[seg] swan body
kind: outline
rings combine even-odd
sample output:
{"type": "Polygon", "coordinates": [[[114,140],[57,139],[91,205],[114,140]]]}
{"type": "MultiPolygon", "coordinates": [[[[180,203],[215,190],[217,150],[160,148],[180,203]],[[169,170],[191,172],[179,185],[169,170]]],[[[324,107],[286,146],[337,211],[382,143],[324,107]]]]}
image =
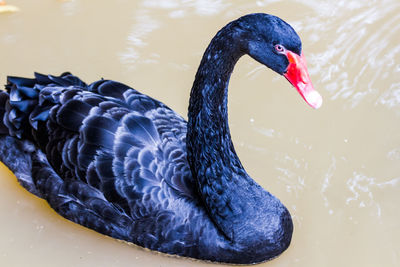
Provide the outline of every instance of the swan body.
{"type": "Polygon", "coordinates": [[[281,202],[249,177],[236,154],[230,136],[227,115],[227,92],[230,75],[236,62],[242,55],[247,54],[288,79],[312,107],[320,107],[321,100],[313,89],[303,62],[300,39],[291,27],[279,18],[265,14],[249,14],[230,23],[217,33],[204,54],[192,88],[189,107],[188,122],[164,104],[125,85],[111,80],[100,80],[88,85],[68,72],[58,76],[35,74],[35,79],[8,77],[6,91],[0,92],[0,114],[3,119],[0,125],[0,160],[10,168],[24,187],[37,196],[46,199],[51,207],[63,217],[101,233],[161,252],[206,260],[230,263],[257,263],[271,259],[282,253],[290,244],[293,226],[290,214],[281,202]]]}

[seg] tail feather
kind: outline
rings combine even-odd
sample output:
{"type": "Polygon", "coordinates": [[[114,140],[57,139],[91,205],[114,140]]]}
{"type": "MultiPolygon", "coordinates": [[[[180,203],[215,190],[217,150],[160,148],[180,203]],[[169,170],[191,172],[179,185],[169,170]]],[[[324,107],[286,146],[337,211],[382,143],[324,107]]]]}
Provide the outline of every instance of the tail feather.
{"type": "Polygon", "coordinates": [[[17,176],[18,180],[27,190],[36,195],[42,197],[32,178],[32,162],[33,156],[40,152],[40,149],[31,142],[31,127],[36,128],[38,121],[43,121],[48,119],[50,107],[45,106],[39,107],[40,102],[47,101],[56,103],[50,100],[58,93],[56,91],[66,87],[72,86],[86,88],[86,84],[78,78],[67,72],[58,76],[44,75],[39,73],[35,73],[35,78],[26,78],[11,76],[7,77],[6,91],[0,91],[0,160],[17,176]],[[42,94],[39,100],[40,92],[47,87],[51,87],[55,93],[53,94],[50,89],[48,94],[42,94]]]}
{"type": "Polygon", "coordinates": [[[87,87],[87,84],[81,80],[77,77],[68,72],[65,72],[59,76],[47,75],[45,75],[35,72],[35,80],[37,84],[46,85],[48,85],[53,84],[61,86],[71,86],[71,85],[83,87],[87,87]]]}
{"type": "Polygon", "coordinates": [[[49,113],[49,109],[35,109],[43,99],[39,99],[39,92],[46,87],[60,87],[77,86],[83,88],[87,87],[86,83],[85,83],[67,71],[59,76],[45,75],[39,73],[35,73],[35,79],[11,76],[7,77],[6,92],[1,92],[0,97],[0,118],[3,118],[0,128],[0,134],[7,134],[20,138],[24,137],[30,140],[30,131],[28,130],[29,126],[36,128],[38,121],[43,121],[47,119],[49,113]]]}
{"type": "Polygon", "coordinates": [[[12,77],[8,78],[7,89],[9,93],[9,98],[5,105],[5,116],[3,115],[4,124],[8,127],[10,136],[16,136],[19,138],[25,137],[31,131],[24,131],[27,127],[26,121],[27,122],[30,114],[38,103],[37,94],[38,96],[39,88],[38,90],[34,84],[32,87],[32,80],[30,79],[12,77]],[[30,85],[31,87],[26,87],[30,85]]]}
{"type": "Polygon", "coordinates": [[[20,86],[29,87],[33,87],[37,81],[36,79],[26,78],[12,76],[8,76],[7,79],[7,83],[5,87],[8,93],[10,91],[13,86],[13,85],[20,86]]]}

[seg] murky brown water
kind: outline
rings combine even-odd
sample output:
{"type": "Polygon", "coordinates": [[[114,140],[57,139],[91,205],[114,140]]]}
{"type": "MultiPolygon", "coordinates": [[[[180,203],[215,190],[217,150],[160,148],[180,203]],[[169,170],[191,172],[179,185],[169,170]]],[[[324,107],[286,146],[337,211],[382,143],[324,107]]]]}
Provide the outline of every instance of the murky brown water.
{"type": "MultiPolygon", "coordinates": [[[[230,88],[230,124],[237,150],[248,172],[260,183],[284,202],[294,216],[295,230],[291,247],[278,258],[261,266],[400,266],[400,129],[400,4],[399,0],[361,1],[342,0],[252,1],[169,0],[68,1],[46,0],[37,1],[7,0],[21,9],[18,13],[0,13],[0,81],[5,84],[6,74],[29,76],[35,71],[57,74],[68,70],[89,82],[102,77],[121,81],[163,101],[181,114],[186,114],[190,87],[203,51],[216,31],[229,21],[247,13],[264,12],[278,15],[293,25],[301,37],[314,85],[324,97],[324,105],[318,112],[308,107],[286,81],[247,57],[240,59],[233,75],[230,88]]],[[[0,184],[0,266],[141,266],[214,266],[206,263],[164,256],[119,242],[72,223],[60,217],[43,201],[31,195],[18,185],[14,176],[2,164],[0,184]]]]}

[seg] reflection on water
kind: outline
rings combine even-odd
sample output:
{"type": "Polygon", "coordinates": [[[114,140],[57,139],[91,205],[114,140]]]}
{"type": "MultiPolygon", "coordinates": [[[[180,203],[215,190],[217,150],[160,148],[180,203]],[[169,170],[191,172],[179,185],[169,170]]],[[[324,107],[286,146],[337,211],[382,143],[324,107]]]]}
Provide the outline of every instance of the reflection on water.
{"type": "MultiPolygon", "coordinates": [[[[133,68],[136,60],[140,58],[140,54],[137,50],[141,47],[145,47],[147,44],[144,40],[149,33],[156,29],[160,27],[160,23],[151,17],[147,12],[143,10],[139,10],[139,11],[135,13],[135,22],[132,27],[132,29],[128,37],[128,41],[129,47],[128,46],[127,51],[121,54],[121,61],[126,64],[132,64],[133,68]]],[[[151,59],[153,64],[159,62],[155,59],[159,56],[157,54],[153,54],[153,57],[149,58],[143,58],[142,60],[149,62],[151,59]]]]}
{"type": "MultiPolygon", "coordinates": [[[[322,109],[315,111],[306,106],[286,81],[247,57],[240,59],[231,80],[229,105],[231,130],[238,153],[247,170],[257,181],[283,201],[293,215],[295,230],[291,247],[281,257],[260,266],[400,266],[400,237],[398,204],[400,200],[400,2],[396,0],[368,1],[273,0],[241,1],[178,0],[104,1],[36,1],[8,0],[9,4],[17,6],[22,10],[15,13],[0,13],[0,79],[4,84],[6,75],[31,75],[34,70],[58,74],[68,69],[90,82],[101,77],[119,80],[166,103],[185,117],[191,84],[203,51],[214,34],[227,22],[243,14],[254,12],[266,12],[280,16],[294,26],[301,36],[313,84],[325,99],[322,109]]],[[[0,266],[23,266],[28,262],[35,266],[129,266],[134,265],[157,266],[211,266],[189,260],[162,256],[107,238],[62,219],[45,204],[19,187],[10,173],[3,169],[0,184],[0,210],[2,214],[0,250],[0,266]]]]}
{"type": "Polygon", "coordinates": [[[13,5],[10,5],[5,2],[6,1],[0,0],[0,14],[3,13],[11,13],[18,12],[19,10],[19,8],[13,5]]]}
{"type": "Polygon", "coordinates": [[[79,1],[73,1],[66,0],[62,1],[61,7],[65,16],[72,16],[79,12],[79,1]]]}
{"type": "Polygon", "coordinates": [[[323,198],[324,204],[324,205],[327,209],[329,214],[333,214],[334,211],[330,208],[329,204],[329,200],[325,193],[330,186],[331,180],[336,170],[336,160],[334,156],[332,156],[331,159],[331,163],[328,169],[325,174],[325,175],[321,188],[321,193],[323,198]]]}
{"type": "Polygon", "coordinates": [[[384,190],[387,187],[395,187],[399,186],[400,178],[395,178],[385,182],[377,183],[375,178],[365,176],[365,175],[355,172],[354,171],[353,176],[347,182],[348,189],[351,191],[352,195],[346,198],[346,204],[350,205],[355,203],[361,208],[367,207],[371,207],[372,215],[381,218],[381,207],[379,203],[374,200],[374,194],[384,194],[381,192],[376,192],[377,190],[382,189],[384,190]]]}
{"type": "MultiPolygon", "coordinates": [[[[382,95],[392,95],[399,89],[398,78],[395,74],[400,57],[400,44],[397,39],[400,31],[400,1],[340,1],[320,4],[314,3],[310,4],[319,10],[330,10],[328,25],[323,25],[324,31],[321,31],[321,20],[326,18],[327,13],[321,11],[321,15],[304,21],[304,30],[312,32],[318,31],[318,34],[310,34],[311,38],[309,43],[326,42],[325,50],[315,54],[310,60],[316,64],[316,71],[326,70],[326,74],[321,80],[330,94],[332,100],[347,98],[350,107],[354,107],[362,101],[372,101],[382,95]],[[383,83],[388,84],[390,88],[382,88],[383,83]],[[358,73],[353,73],[356,68],[358,73]]],[[[375,103],[386,104],[383,99],[375,103]]]]}
{"type": "Polygon", "coordinates": [[[227,1],[217,0],[218,1],[206,0],[199,0],[191,1],[183,0],[179,1],[169,0],[145,0],[143,2],[143,6],[148,8],[163,9],[172,10],[168,13],[172,17],[184,17],[186,13],[192,10],[199,15],[216,15],[223,11],[226,7],[230,5],[227,1]]]}

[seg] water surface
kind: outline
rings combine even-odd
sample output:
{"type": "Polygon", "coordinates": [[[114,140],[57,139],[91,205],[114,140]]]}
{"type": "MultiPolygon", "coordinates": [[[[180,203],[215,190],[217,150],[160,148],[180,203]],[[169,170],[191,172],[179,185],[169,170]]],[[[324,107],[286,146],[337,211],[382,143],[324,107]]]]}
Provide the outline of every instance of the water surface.
{"type": "MultiPolygon", "coordinates": [[[[274,0],[256,1],[164,0],[70,1],[44,0],[36,1],[9,0],[20,12],[0,14],[0,80],[4,85],[7,75],[31,76],[34,71],[59,74],[67,70],[90,82],[102,77],[123,82],[162,101],[186,117],[189,92],[203,51],[214,34],[226,23],[242,15],[253,12],[265,12],[279,16],[291,24],[300,35],[314,85],[324,97],[322,109],[315,111],[308,107],[286,80],[247,57],[240,59],[231,80],[229,100],[230,125],[236,149],[246,169],[260,184],[282,200],[293,216],[295,228],[291,247],[278,258],[261,266],[400,266],[400,214],[397,207],[400,200],[400,6],[399,0],[359,1],[274,0]]],[[[61,218],[43,201],[25,191],[7,169],[1,164],[0,195],[0,266],[94,266],[214,266],[213,264],[164,256],[106,237],[61,218]]]]}

